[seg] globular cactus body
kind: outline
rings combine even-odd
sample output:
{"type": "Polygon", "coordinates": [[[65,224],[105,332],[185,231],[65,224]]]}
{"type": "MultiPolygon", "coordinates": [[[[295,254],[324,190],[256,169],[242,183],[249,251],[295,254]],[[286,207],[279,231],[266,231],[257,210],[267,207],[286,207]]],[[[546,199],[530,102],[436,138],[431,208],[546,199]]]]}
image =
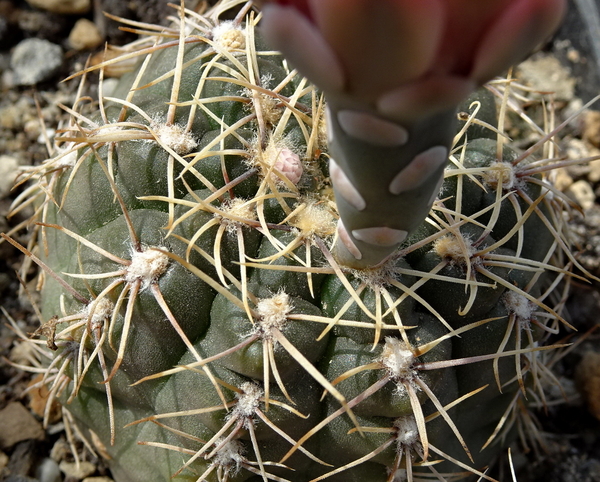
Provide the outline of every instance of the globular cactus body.
{"type": "MultiPolygon", "coordinates": [[[[47,268],[43,290],[43,314],[52,326],[53,360],[48,367],[48,380],[82,431],[102,449],[117,481],[207,480],[368,481],[417,480],[421,477],[454,480],[483,472],[502,448],[501,435],[508,438],[527,390],[542,391],[539,379],[543,370],[540,345],[563,321],[550,300],[552,289],[567,274],[561,200],[539,174],[543,169],[496,140],[478,139],[457,146],[433,211],[383,266],[355,271],[337,262],[329,250],[337,216],[330,189],[323,124],[325,117],[321,95],[260,40],[254,18],[219,24],[219,6],[207,17],[180,14],[180,30],[166,30],[164,42],[147,48],[139,69],[125,77],[94,118],[75,117],[63,138],[60,152],[37,172],[46,200],[38,204],[39,254],[47,268]]],[[[441,132],[445,143],[455,131],[441,132]]]]}

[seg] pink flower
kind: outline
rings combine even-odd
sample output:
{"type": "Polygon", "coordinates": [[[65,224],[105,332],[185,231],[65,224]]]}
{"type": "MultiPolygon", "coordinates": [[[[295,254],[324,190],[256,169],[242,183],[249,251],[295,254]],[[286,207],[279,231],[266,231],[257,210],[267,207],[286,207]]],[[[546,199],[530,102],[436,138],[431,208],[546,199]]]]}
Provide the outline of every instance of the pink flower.
{"type": "Polygon", "coordinates": [[[456,108],[474,89],[522,59],[557,27],[566,8],[566,0],[263,0],[263,32],[273,47],[281,51],[291,64],[326,93],[329,167],[339,214],[338,235],[332,251],[339,263],[358,269],[379,264],[394,252],[404,239],[423,222],[442,184],[450,146],[455,132],[456,108]]]}
{"type": "Polygon", "coordinates": [[[477,86],[489,80],[522,59],[557,27],[566,8],[566,0],[264,0],[264,30],[271,43],[285,55],[299,71],[329,95],[336,95],[348,102],[366,103],[386,117],[404,120],[415,108],[422,116],[425,112],[442,110],[458,103],[477,86]]]}

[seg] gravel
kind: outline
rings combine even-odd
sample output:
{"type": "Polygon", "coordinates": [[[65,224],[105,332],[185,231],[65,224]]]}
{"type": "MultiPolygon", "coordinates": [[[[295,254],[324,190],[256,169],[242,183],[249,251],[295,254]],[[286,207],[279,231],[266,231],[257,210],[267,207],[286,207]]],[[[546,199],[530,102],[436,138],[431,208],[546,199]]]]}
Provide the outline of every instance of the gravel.
{"type": "Polygon", "coordinates": [[[22,40],[14,49],[11,56],[11,67],[14,73],[14,81],[15,85],[33,85],[50,79],[61,68],[63,61],[63,53],[61,47],[46,40],[35,38],[22,40]]]}

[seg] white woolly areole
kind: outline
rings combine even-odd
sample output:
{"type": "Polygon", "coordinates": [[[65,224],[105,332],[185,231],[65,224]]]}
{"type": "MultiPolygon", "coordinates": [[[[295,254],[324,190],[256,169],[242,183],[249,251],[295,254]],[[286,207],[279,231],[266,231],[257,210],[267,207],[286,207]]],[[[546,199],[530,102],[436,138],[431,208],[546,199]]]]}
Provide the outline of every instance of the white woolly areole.
{"type": "Polygon", "coordinates": [[[411,368],[416,358],[410,347],[403,340],[392,337],[386,337],[384,347],[382,353],[378,359],[381,363],[389,372],[391,377],[396,380],[409,380],[415,377],[415,371],[411,368]]]}
{"type": "Polygon", "coordinates": [[[405,447],[411,447],[420,443],[420,439],[417,425],[414,416],[406,416],[398,418],[394,421],[394,427],[396,430],[396,441],[398,450],[402,449],[405,447]]]}
{"type": "MultiPolygon", "coordinates": [[[[402,468],[397,470],[394,474],[394,476],[392,482],[407,482],[408,478],[406,470],[402,468]]],[[[392,472],[388,468],[388,474],[392,472]]]]}
{"type": "Polygon", "coordinates": [[[318,202],[309,199],[304,203],[305,207],[301,210],[289,221],[291,225],[298,229],[304,238],[308,238],[314,235],[325,238],[334,234],[336,227],[336,220],[331,209],[326,203],[318,202]]]}
{"type": "Polygon", "coordinates": [[[249,88],[244,89],[244,95],[250,99],[255,106],[255,110],[260,111],[264,122],[269,125],[274,126],[279,122],[285,109],[282,104],[280,98],[268,89],[273,89],[278,85],[273,80],[273,76],[270,74],[260,76],[260,84],[268,91],[259,91],[249,88]]]}
{"type": "Polygon", "coordinates": [[[157,124],[152,127],[156,135],[158,142],[166,146],[179,155],[183,155],[187,154],[197,147],[198,143],[191,132],[187,132],[184,127],[177,125],[157,124]]]}
{"type": "Polygon", "coordinates": [[[234,234],[236,233],[238,227],[246,226],[245,220],[253,220],[257,219],[257,215],[255,205],[247,200],[237,197],[235,198],[226,200],[221,206],[221,211],[214,214],[214,217],[218,219],[227,229],[229,233],[234,234]]]}
{"type": "Polygon", "coordinates": [[[101,298],[95,302],[90,303],[86,308],[85,312],[88,317],[91,313],[91,317],[89,320],[90,326],[92,330],[103,327],[105,322],[111,318],[114,309],[114,305],[109,299],[105,298],[101,298]]]}
{"type": "Polygon", "coordinates": [[[75,147],[75,143],[69,143],[66,148],[61,148],[57,151],[61,153],[60,154],[49,160],[53,163],[53,167],[57,168],[57,169],[74,167],[78,159],[78,151],[75,147]]]}
{"type": "MultiPolygon", "coordinates": [[[[243,456],[244,448],[243,444],[236,440],[231,440],[220,447],[219,449],[215,454],[211,461],[213,465],[225,468],[229,471],[230,474],[235,474],[240,468],[244,460],[243,456]]],[[[220,446],[225,439],[220,438],[215,441],[215,446],[220,446]]]]}
{"type": "Polygon", "coordinates": [[[246,47],[246,39],[245,30],[238,25],[237,25],[232,21],[227,21],[219,24],[212,30],[214,46],[215,50],[230,52],[233,50],[244,50],[246,47]]]}
{"type": "MultiPolygon", "coordinates": [[[[420,439],[417,425],[414,416],[404,416],[396,419],[393,425],[395,430],[396,446],[396,452],[407,457],[411,456],[410,452],[414,450],[419,450],[422,446],[420,439]]],[[[393,475],[392,482],[406,482],[409,480],[407,474],[406,469],[400,468],[393,475]]],[[[392,472],[388,470],[388,475],[392,472]]]]}
{"type": "Polygon", "coordinates": [[[470,237],[465,235],[461,235],[461,239],[452,234],[449,234],[436,239],[433,245],[434,250],[439,257],[443,259],[449,259],[455,263],[465,263],[466,259],[470,259],[474,257],[477,251],[477,250],[473,245],[470,237]]]}
{"type": "Polygon", "coordinates": [[[515,168],[511,163],[505,162],[494,162],[482,172],[482,177],[489,186],[497,187],[499,183],[502,183],[502,188],[505,190],[511,190],[517,185],[518,181],[515,168]]]}
{"type": "Polygon", "coordinates": [[[260,300],[257,305],[256,310],[260,318],[257,328],[263,338],[270,335],[269,334],[273,328],[281,329],[287,320],[288,314],[292,311],[293,307],[289,299],[289,295],[284,292],[280,292],[272,297],[260,300]]]}
{"type": "Polygon", "coordinates": [[[127,269],[125,280],[129,284],[137,281],[141,281],[143,289],[147,288],[150,284],[158,280],[162,274],[166,271],[169,263],[169,256],[158,250],[163,248],[154,249],[152,248],[147,248],[140,252],[134,252],[131,258],[131,263],[127,269]]]}
{"type": "Polygon", "coordinates": [[[72,340],[74,341],[67,341],[60,345],[63,351],[62,352],[65,356],[70,357],[77,357],[79,353],[80,347],[80,341],[76,341],[72,340]]]}
{"type": "Polygon", "coordinates": [[[246,382],[241,385],[242,394],[236,394],[237,402],[235,407],[232,411],[231,416],[235,418],[241,418],[249,420],[254,416],[259,405],[260,399],[263,395],[263,391],[257,384],[250,382],[246,382]]]}
{"type": "Polygon", "coordinates": [[[526,297],[519,293],[514,291],[509,291],[504,294],[503,299],[506,307],[510,312],[515,314],[520,321],[529,321],[536,306],[536,305],[530,302],[526,297]]]}

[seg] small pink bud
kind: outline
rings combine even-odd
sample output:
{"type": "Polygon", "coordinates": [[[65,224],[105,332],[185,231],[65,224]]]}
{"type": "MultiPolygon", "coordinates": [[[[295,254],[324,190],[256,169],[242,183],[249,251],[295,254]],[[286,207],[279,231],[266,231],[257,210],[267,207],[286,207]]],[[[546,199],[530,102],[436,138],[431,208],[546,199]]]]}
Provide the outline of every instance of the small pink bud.
{"type": "Polygon", "coordinates": [[[303,167],[299,156],[287,148],[280,149],[280,151],[273,167],[287,177],[294,185],[298,184],[303,173],[303,167]]]}

